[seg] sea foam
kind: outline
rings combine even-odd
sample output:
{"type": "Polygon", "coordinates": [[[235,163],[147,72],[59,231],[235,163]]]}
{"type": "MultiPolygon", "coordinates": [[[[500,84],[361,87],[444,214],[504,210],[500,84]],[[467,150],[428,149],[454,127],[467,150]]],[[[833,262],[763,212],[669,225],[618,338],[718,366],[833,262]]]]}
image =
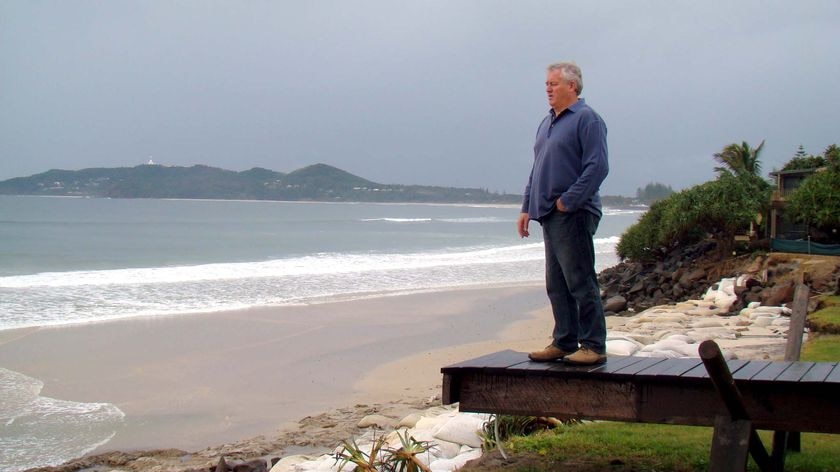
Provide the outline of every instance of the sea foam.
{"type": "MultiPolygon", "coordinates": [[[[0,329],[67,324],[123,318],[238,309],[257,306],[272,306],[318,302],[336,299],[366,298],[376,294],[403,293],[473,286],[527,283],[539,283],[543,278],[544,249],[541,241],[510,246],[465,248],[408,253],[323,253],[263,261],[89,271],[54,272],[0,278],[0,310],[6,314],[0,324],[0,329]]],[[[614,248],[617,238],[596,238],[595,245],[599,269],[615,263],[614,248]]]]}
{"type": "Polygon", "coordinates": [[[20,373],[0,367],[0,419],[0,462],[3,466],[3,470],[14,471],[59,464],[73,458],[82,456],[110,440],[122,424],[125,416],[120,409],[110,403],[84,403],[61,400],[39,396],[44,382],[20,373]]]}

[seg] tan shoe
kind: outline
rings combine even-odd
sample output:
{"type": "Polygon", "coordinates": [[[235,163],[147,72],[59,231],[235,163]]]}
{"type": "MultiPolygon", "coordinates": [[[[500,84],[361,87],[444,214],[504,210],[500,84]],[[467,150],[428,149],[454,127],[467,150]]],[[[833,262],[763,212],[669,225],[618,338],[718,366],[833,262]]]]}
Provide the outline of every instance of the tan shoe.
{"type": "Polygon", "coordinates": [[[562,359],[565,363],[573,365],[592,365],[605,363],[607,359],[607,355],[597,353],[585,347],[582,347],[572,354],[566,356],[562,359]]]}
{"type": "Polygon", "coordinates": [[[559,360],[570,354],[570,353],[550,344],[540,351],[531,352],[528,356],[532,361],[541,362],[546,362],[559,360]]]}

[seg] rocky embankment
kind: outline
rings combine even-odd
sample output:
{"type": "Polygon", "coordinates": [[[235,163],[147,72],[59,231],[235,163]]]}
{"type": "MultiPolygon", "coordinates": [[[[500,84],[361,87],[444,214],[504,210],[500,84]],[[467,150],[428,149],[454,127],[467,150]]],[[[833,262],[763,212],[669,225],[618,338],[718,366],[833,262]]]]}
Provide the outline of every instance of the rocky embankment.
{"type": "Polygon", "coordinates": [[[624,315],[640,312],[651,307],[678,303],[685,300],[702,298],[707,289],[725,278],[742,277],[744,283],[735,287],[737,299],[730,309],[733,315],[751,303],[756,302],[766,306],[778,306],[792,301],[796,281],[802,276],[814,293],[837,293],[840,274],[840,258],[833,256],[817,256],[781,253],[749,254],[721,260],[712,256],[716,245],[711,241],[673,251],[664,261],[652,263],[624,262],[600,272],[599,280],[602,291],[605,311],[608,315],[615,314],[624,315]]]}

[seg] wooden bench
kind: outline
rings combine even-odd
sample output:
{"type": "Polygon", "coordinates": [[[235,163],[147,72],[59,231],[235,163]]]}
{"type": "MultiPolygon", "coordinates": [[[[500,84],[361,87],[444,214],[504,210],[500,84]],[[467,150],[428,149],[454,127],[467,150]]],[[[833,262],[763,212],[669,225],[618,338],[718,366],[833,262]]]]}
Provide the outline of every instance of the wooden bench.
{"type": "Polygon", "coordinates": [[[610,357],[604,365],[585,367],[531,362],[524,353],[507,350],[480,357],[443,368],[443,404],[459,403],[459,411],[469,412],[631,422],[709,426],[715,427],[710,460],[710,470],[745,471],[748,451],[762,470],[779,471],[784,470],[784,451],[789,445],[787,432],[797,432],[794,436],[798,446],[798,432],[840,433],[840,367],[838,363],[734,360],[725,363],[718,357],[720,367],[710,376],[710,366],[700,359],[672,359],[641,357],[610,357]],[[768,455],[756,433],[756,429],[775,430],[772,454],[768,455]]]}
{"type": "MultiPolygon", "coordinates": [[[[460,411],[471,412],[670,424],[714,426],[716,416],[729,414],[717,392],[701,359],[673,359],[638,357],[610,357],[604,365],[587,367],[570,366],[560,363],[536,363],[529,360],[526,353],[507,350],[443,367],[443,404],[459,403],[460,411]]],[[[749,417],[756,429],[812,432],[840,433],[840,367],[835,363],[730,360],[727,364],[740,391],[749,417]]]]}

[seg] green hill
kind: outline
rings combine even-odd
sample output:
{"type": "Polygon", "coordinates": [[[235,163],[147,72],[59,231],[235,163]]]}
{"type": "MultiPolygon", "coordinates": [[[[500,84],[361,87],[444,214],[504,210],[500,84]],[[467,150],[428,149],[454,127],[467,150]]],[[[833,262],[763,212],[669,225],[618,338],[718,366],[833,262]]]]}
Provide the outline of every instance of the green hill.
{"type": "Polygon", "coordinates": [[[407,185],[391,185],[375,183],[326,164],[315,164],[286,174],[262,168],[255,168],[239,172],[201,165],[186,167],[155,165],[144,165],[128,168],[91,168],[74,171],[52,170],[27,177],[14,178],[0,182],[0,195],[78,196],[108,198],[173,198],[196,199],[244,199],[301,201],[413,202],[468,203],[519,203],[522,196],[493,193],[483,189],[407,185]]]}

